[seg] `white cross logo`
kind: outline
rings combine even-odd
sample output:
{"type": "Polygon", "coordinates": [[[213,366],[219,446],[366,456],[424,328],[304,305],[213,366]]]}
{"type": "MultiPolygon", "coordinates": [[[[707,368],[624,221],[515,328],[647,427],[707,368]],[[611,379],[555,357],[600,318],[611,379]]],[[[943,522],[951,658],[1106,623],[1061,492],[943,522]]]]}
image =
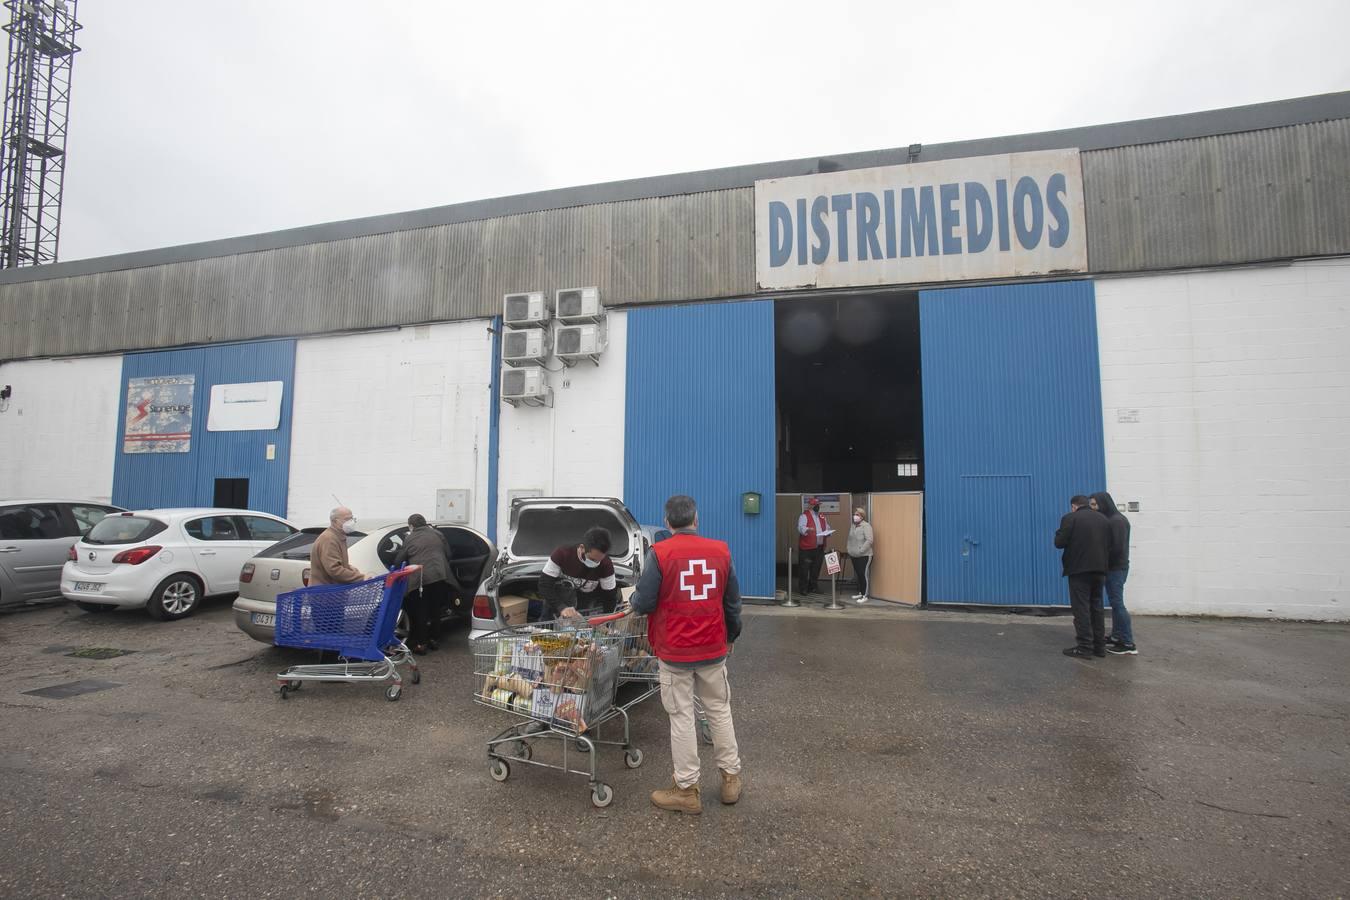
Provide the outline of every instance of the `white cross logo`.
{"type": "Polygon", "coordinates": [[[680,576],[680,588],[688,597],[693,602],[705,601],[709,598],[711,591],[717,588],[717,571],[708,567],[706,561],[700,559],[688,561],[680,576]]]}

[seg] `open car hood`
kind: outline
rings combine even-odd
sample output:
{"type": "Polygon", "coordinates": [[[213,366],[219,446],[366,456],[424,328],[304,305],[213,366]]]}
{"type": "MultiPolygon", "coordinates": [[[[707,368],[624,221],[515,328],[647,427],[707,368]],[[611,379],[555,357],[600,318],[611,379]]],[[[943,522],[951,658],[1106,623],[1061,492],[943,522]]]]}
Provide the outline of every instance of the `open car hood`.
{"type": "Polygon", "coordinates": [[[639,568],[646,549],[643,530],[621,501],[613,498],[521,498],[513,502],[510,514],[510,533],[502,553],[502,563],[516,573],[523,573],[537,565],[539,569],[558,546],[580,544],[587,529],[603,526],[610,534],[612,543],[610,557],[616,568],[621,566],[631,573],[639,568]]]}

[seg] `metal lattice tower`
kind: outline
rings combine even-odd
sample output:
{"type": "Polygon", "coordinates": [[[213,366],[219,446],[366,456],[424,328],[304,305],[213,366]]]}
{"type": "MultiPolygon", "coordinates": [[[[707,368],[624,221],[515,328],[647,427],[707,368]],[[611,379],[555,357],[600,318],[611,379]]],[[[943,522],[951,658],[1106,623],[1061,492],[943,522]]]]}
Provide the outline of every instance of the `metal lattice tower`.
{"type": "Polygon", "coordinates": [[[76,21],[76,0],[8,0],[3,5],[10,10],[10,22],[3,29],[10,34],[6,81],[3,130],[0,134],[0,191],[3,195],[3,231],[0,235],[4,268],[50,263],[57,259],[73,55],[79,50],[73,39],[81,26],[76,21]]]}

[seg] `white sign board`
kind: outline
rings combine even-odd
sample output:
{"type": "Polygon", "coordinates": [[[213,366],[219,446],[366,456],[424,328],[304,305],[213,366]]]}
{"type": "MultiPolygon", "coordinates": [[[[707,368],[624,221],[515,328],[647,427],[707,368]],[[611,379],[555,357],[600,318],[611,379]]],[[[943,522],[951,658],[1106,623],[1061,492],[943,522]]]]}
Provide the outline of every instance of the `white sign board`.
{"type": "Polygon", "coordinates": [[[213,385],[211,389],[207,427],[210,432],[273,430],[279,427],[284,384],[281,380],[249,383],[213,385]]]}
{"type": "Polygon", "coordinates": [[[1081,272],[1088,270],[1081,167],[1077,149],[1007,154],[758,181],[755,187],[757,283],[763,289],[916,284],[1081,272]]]}
{"type": "Polygon", "coordinates": [[[831,551],[824,555],[824,560],[827,574],[832,575],[840,574],[842,569],[839,555],[837,551],[831,551]]]}

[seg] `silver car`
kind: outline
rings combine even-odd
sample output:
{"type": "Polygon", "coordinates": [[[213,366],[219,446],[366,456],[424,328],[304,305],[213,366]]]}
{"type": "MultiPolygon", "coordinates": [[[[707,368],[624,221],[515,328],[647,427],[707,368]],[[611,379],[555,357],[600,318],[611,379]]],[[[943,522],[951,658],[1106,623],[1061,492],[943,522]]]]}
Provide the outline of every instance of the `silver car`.
{"type": "MultiPolygon", "coordinates": [[[[235,624],[244,633],[263,643],[273,643],[277,595],[309,584],[310,556],[314,542],[325,528],[306,528],[259,553],[243,566],[239,579],[239,594],[233,605],[235,624]]],[[[433,521],[432,526],[445,536],[450,546],[452,569],[462,589],[461,594],[452,598],[446,618],[463,617],[472,603],[474,594],[494,554],[494,548],[485,536],[468,527],[433,521]]],[[[349,563],[364,573],[386,572],[390,569],[408,531],[407,523],[386,525],[367,532],[353,532],[347,536],[349,563]]],[[[400,621],[400,635],[405,629],[400,621]]]]}
{"type": "Polygon", "coordinates": [[[534,621],[544,614],[545,605],[538,593],[538,579],[550,555],[559,546],[579,544],[585,532],[592,527],[603,527],[610,533],[612,545],[609,553],[623,595],[631,593],[652,542],[651,529],[640,525],[621,500],[610,498],[523,498],[512,501],[508,538],[474,597],[470,639],[506,627],[501,600],[515,597],[516,605],[528,608],[527,621],[534,621]]]}
{"type": "Polygon", "coordinates": [[[86,501],[37,499],[33,500],[0,500],[0,608],[62,600],[61,585],[62,568],[69,558],[72,545],[109,514],[124,511],[119,507],[86,501]]]}

